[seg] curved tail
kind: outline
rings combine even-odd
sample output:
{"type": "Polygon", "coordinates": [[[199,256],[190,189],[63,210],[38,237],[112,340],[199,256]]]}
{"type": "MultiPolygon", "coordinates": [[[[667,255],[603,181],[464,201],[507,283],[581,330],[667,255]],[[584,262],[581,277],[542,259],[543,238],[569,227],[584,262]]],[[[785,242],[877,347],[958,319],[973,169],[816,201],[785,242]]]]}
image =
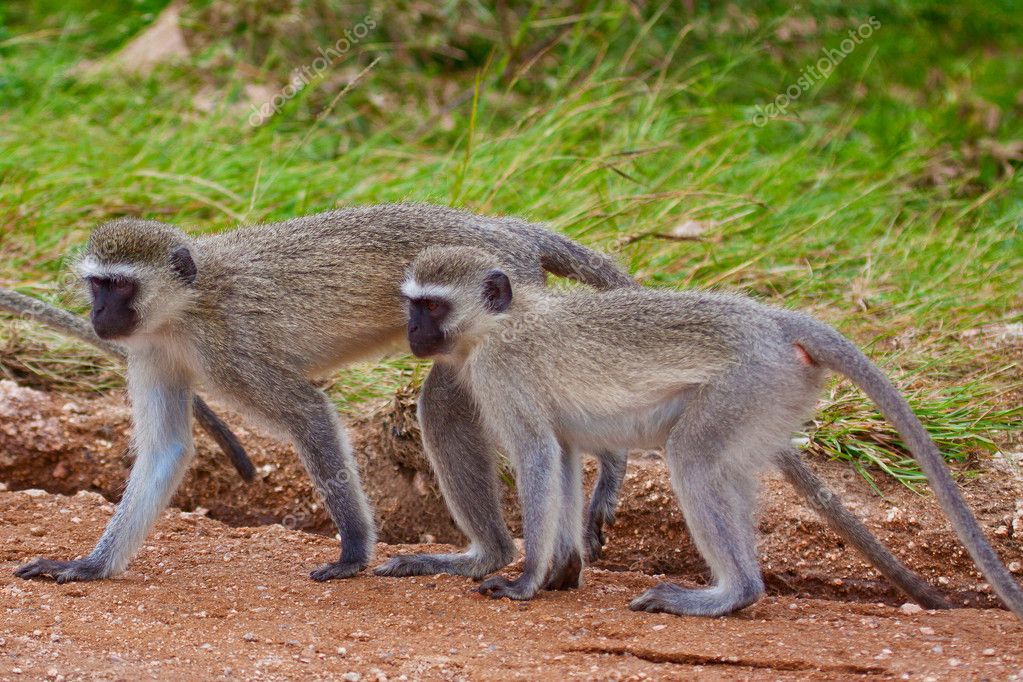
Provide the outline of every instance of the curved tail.
{"type": "Polygon", "coordinates": [[[866,556],[880,573],[923,607],[929,609],[948,609],[952,606],[938,591],[909,569],[882,544],[859,519],[848,510],[827,486],[802,460],[801,453],[791,448],[781,453],[779,464],[785,477],[817,513],[827,520],[837,533],[866,556]]]}
{"type": "MultiPolygon", "coordinates": [[[[122,348],[97,336],[91,326],[78,316],[34,298],[0,287],[0,310],[31,320],[92,345],[110,355],[124,360],[126,356],[122,348]]],[[[214,440],[226,455],[245,482],[252,482],[256,476],[254,466],[236,436],[200,397],[193,395],[193,413],[198,423],[214,440]]]]}
{"type": "Polygon", "coordinates": [[[786,312],[783,323],[790,332],[792,342],[800,345],[814,361],[827,368],[847,376],[873,400],[885,417],[894,425],[927,478],[938,501],[952,523],[959,538],[997,595],[1016,616],[1023,620],[1023,592],[986,539],[979,524],[962,497],[936,445],[899,391],[877,367],[853,344],[835,330],[807,316],[786,312]]]}
{"type": "Polygon", "coordinates": [[[538,244],[540,251],[540,263],[544,270],[553,274],[574,280],[601,290],[639,286],[632,278],[617,265],[611,257],[585,247],[564,236],[537,225],[528,224],[527,230],[532,241],[538,244]]]}

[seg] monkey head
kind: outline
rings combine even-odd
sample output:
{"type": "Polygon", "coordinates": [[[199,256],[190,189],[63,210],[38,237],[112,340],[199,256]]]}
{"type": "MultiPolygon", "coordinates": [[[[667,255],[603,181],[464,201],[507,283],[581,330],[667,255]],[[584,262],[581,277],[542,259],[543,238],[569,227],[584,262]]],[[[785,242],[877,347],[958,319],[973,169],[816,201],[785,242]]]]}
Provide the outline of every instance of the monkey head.
{"type": "Polygon", "coordinates": [[[418,357],[442,357],[467,348],[482,337],[496,318],[508,309],[512,301],[512,291],[509,279],[500,268],[495,257],[479,249],[468,247],[432,247],[423,251],[412,264],[401,290],[408,312],[408,339],[411,350],[418,357]]]}
{"type": "Polygon", "coordinates": [[[120,219],[100,225],[91,234],[86,251],[75,265],[75,270],[86,288],[91,305],[90,319],[97,335],[103,339],[125,340],[138,334],[154,332],[171,320],[187,305],[198,271],[192,255],[194,248],[191,238],[177,228],[158,222],[133,219],[120,219]]]}

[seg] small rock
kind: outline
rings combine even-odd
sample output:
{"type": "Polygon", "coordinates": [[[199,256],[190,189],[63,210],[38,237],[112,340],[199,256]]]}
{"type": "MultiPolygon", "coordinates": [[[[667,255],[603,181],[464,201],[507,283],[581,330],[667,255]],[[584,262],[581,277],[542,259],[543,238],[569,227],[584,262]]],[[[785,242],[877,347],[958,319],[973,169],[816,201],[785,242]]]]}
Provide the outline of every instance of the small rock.
{"type": "Polygon", "coordinates": [[[909,615],[913,615],[917,614],[922,613],[924,609],[920,605],[913,603],[905,603],[898,609],[904,614],[909,615]]]}
{"type": "Polygon", "coordinates": [[[344,647],[339,646],[336,650],[336,654],[341,657],[343,657],[347,655],[347,649],[344,647]]]}
{"type": "Polygon", "coordinates": [[[933,628],[924,626],[919,629],[921,633],[927,636],[930,636],[935,634],[935,630],[933,628]]]}
{"type": "Polygon", "coordinates": [[[27,489],[22,491],[22,493],[31,498],[39,498],[44,497],[48,494],[45,490],[37,489],[27,489]]]}
{"type": "Polygon", "coordinates": [[[652,626],[652,630],[657,631],[661,631],[665,629],[666,629],[667,625],[665,624],[658,624],[652,626]]]}
{"type": "Polygon", "coordinates": [[[34,526],[29,529],[30,534],[36,537],[42,537],[46,535],[46,530],[42,527],[38,526],[34,526]]]}
{"type": "Polygon", "coordinates": [[[64,462],[59,462],[54,468],[51,473],[51,476],[56,479],[63,479],[67,477],[69,473],[69,470],[64,462]]]}
{"type": "Polygon", "coordinates": [[[361,675],[358,673],[353,671],[344,674],[342,678],[345,682],[361,682],[361,675]]]}
{"type": "Polygon", "coordinates": [[[259,641],[254,633],[248,632],[243,635],[243,640],[250,642],[254,642],[259,641]]]}
{"type": "Polygon", "coordinates": [[[995,656],[996,652],[993,648],[987,648],[982,651],[983,656],[995,656]]]}

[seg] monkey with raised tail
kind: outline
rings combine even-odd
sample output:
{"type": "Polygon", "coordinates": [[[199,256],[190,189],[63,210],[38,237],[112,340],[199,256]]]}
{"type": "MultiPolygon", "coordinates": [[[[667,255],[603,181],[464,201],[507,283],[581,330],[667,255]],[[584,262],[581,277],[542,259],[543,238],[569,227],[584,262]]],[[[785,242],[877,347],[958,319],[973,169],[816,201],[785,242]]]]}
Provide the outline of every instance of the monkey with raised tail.
{"type": "MultiPolygon", "coordinates": [[[[341,536],[341,557],[311,572],[315,580],[349,577],[368,565],[375,538],[374,524],[349,444],[332,403],[312,380],[342,364],[403,347],[405,319],[399,288],[408,264],[431,244],[472,245],[488,251],[520,279],[541,285],[547,272],[601,288],[636,285],[612,260],[539,226],[512,218],[490,218],[430,205],[399,204],[351,208],[195,238],[165,223],[122,218],[96,228],[75,267],[90,301],[92,329],[104,341],[117,341],[126,351],[128,391],[133,410],[135,459],[122,500],[92,553],[77,560],[36,559],[15,569],[19,577],[51,576],[60,582],[106,578],[125,569],[180,481],[192,451],[190,406],[198,386],[294,444],[341,536]]],[[[506,565],[514,555],[514,543],[501,517],[496,451],[479,427],[476,402],[444,367],[431,371],[423,386],[419,406],[426,450],[452,515],[472,544],[464,553],[398,556],[377,570],[390,576],[446,572],[479,578],[506,565]]],[[[599,526],[608,520],[615,499],[594,499],[594,544],[600,543],[599,526]]],[[[600,495],[617,495],[619,464],[615,464],[597,490],[600,495]]]]}
{"type": "Polygon", "coordinates": [[[732,613],[757,601],[765,590],[756,554],[755,510],[759,470],[776,466],[840,532],[900,588],[927,608],[948,607],[943,597],[904,566],[851,515],[803,463],[790,440],[813,411],[828,370],[843,373],[867,393],[901,434],[966,548],[998,596],[1018,616],[1023,618],[1023,592],[999,559],[960,494],[933,441],[896,388],[866,356],[834,329],[808,316],[763,305],[747,297],[704,292],[625,288],[612,291],[553,293],[518,278],[490,254],[474,248],[430,248],[417,257],[402,288],[408,313],[407,339],[416,356],[434,358],[434,367],[446,367],[477,400],[484,428],[516,465],[525,541],[524,571],[514,580],[492,575],[478,589],[494,598],[531,599],[555,575],[569,573],[561,582],[576,582],[583,542],[579,451],[597,447],[616,449],[664,447],[671,481],[695,545],[711,569],[712,585],[697,590],[663,582],[632,600],[631,609],[687,615],[715,616],[732,613]]]}
{"type": "MultiPolygon", "coordinates": [[[[100,339],[85,321],[68,312],[31,297],[0,287],[0,310],[40,323],[66,335],[79,339],[118,359],[125,360],[125,351],[114,343],[100,339]]],[[[193,415],[198,423],[218,445],[245,482],[251,483],[255,476],[255,468],[238,439],[223,420],[198,396],[194,396],[192,407],[193,415]]]]}

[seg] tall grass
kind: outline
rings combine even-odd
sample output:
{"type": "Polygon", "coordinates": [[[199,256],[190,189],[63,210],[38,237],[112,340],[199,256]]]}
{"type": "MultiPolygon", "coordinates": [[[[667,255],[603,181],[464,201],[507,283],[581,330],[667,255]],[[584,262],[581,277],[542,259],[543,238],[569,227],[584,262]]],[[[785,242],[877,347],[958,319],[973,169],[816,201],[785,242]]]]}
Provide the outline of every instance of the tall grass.
{"type": "MultiPolygon", "coordinates": [[[[1020,413],[1010,403],[1022,394],[1018,347],[983,344],[962,332],[1021,320],[1023,198],[1013,146],[1023,135],[1017,96],[1023,61],[1011,37],[1020,17],[980,2],[866,5],[858,12],[832,2],[812,2],[797,10],[741,3],[687,13],[673,2],[639,11],[629,4],[595,1],[573,6],[510,3],[518,24],[503,34],[490,5],[453,3],[440,11],[433,46],[398,42],[400,22],[383,9],[379,28],[257,128],[247,124],[253,83],[279,88],[288,71],[314,59],[307,45],[341,27],[317,24],[301,42],[266,29],[266,45],[206,35],[191,60],[140,76],[108,71],[88,77],[75,70],[83,60],[108,56],[164,4],[115,7],[78,0],[70,5],[15,3],[0,11],[0,281],[59,302],[61,259],[98,221],[122,214],[153,216],[199,232],[302,214],[348,204],[406,200],[427,201],[540,220],[617,258],[650,286],[702,286],[745,291],[765,301],[810,310],[857,340],[909,390],[916,406],[952,460],[987,451],[995,434],[1019,429],[1020,413]],[[871,13],[881,27],[779,117],[758,128],[752,117],[871,13]],[[459,21],[482,22],[473,35],[456,34],[459,21]]],[[[820,450],[911,483],[917,475],[858,393],[830,392],[814,440],[820,450]]],[[[346,411],[388,395],[418,367],[405,357],[338,372],[331,392],[346,411]]],[[[6,356],[67,383],[107,387],[77,365],[53,369],[66,348],[21,326],[6,356]]],[[[334,23],[372,8],[343,13],[344,3],[330,3],[334,23]]]]}

